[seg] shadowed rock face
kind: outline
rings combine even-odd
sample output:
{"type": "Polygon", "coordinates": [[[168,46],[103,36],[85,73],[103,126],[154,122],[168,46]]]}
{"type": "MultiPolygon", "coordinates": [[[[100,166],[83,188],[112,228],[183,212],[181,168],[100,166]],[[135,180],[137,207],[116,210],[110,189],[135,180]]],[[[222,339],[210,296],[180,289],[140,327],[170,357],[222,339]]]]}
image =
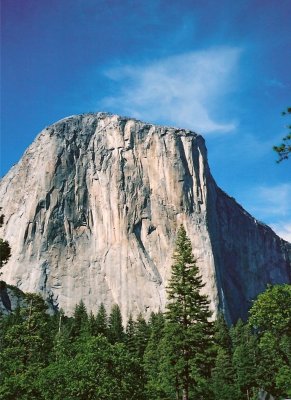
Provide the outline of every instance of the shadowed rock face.
{"type": "Polygon", "coordinates": [[[95,311],[102,301],[108,308],[115,303],[119,304],[124,317],[141,312],[146,315],[164,308],[166,300],[165,288],[171,272],[172,256],[177,228],[183,224],[191,240],[205,284],[204,290],[210,297],[212,310],[222,309],[229,321],[245,316],[251,301],[269,283],[290,282],[291,245],[281,239],[268,227],[256,221],[233,200],[217,187],[210,173],[203,138],[190,131],[152,125],[113,115],[98,113],[66,118],[43,130],[21,159],[2,180],[0,190],[0,203],[6,216],[2,235],[12,246],[12,257],[3,269],[3,279],[25,291],[41,292],[68,313],[72,312],[76,303],[83,299],[89,310],[95,311]]]}
{"type": "MultiPolygon", "coordinates": [[[[1,280],[0,281],[0,317],[3,315],[7,315],[9,314],[17,308],[20,307],[26,307],[27,305],[26,301],[25,300],[25,295],[22,291],[15,287],[9,285],[8,287],[5,282],[1,280]]],[[[53,310],[50,311],[53,312],[53,310]]]]}

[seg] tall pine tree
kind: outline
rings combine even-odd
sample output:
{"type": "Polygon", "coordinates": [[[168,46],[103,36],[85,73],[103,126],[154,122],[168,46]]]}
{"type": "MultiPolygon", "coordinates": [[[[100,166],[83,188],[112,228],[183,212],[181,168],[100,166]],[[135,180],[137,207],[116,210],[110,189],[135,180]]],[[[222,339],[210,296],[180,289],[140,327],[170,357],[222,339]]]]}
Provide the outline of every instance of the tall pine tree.
{"type": "Polygon", "coordinates": [[[184,228],[182,225],[178,232],[175,251],[173,257],[172,273],[167,290],[169,302],[167,306],[166,318],[167,322],[166,333],[168,329],[171,344],[169,357],[171,366],[175,376],[175,383],[176,399],[188,400],[190,392],[196,399],[204,398],[207,388],[206,379],[210,376],[211,362],[212,334],[213,328],[212,324],[209,320],[211,313],[209,309],[209,301],[206,296],[201,294],[200,292],[204,285],[192,252],[192,248],[190,240],[187,236],[184,228]]]}
{"type": "Polygon", "coordinates": [[[115,343],[124,341],[124,330],[122,322],[122,317],[120,309],[118,305],[114,304],[112,307],[111,312],[109,317],[108,330],[108,336],[110,343],[114,344],[115,343]]]}
{"type": "Polygon", "coordinates": [[[71,336],[73,340],[77,339],[81,336],[87,334],[89,330],[88,323],[88,316],[86,307],[82,299],[75,307],[74,313],[73,316],[73,322],[71,332],[71,336]]]}
{"type": "Polygon", "coordinates": [[[96,333],[104,336],[107,337],[108,330],[107,323],[107,315],[105,307],[103,303],[102,302],[98,310],[98,312],[96,318],[96,333]]]}
{"type": "Polygon", "coordinates": [[[130,313],[126,328],[126,332],[125,341],[128,351],[132,354],[136,355],[136,351],[135,334],[135,329],[136,325],[133,319],[131,314],[130,313]]]}

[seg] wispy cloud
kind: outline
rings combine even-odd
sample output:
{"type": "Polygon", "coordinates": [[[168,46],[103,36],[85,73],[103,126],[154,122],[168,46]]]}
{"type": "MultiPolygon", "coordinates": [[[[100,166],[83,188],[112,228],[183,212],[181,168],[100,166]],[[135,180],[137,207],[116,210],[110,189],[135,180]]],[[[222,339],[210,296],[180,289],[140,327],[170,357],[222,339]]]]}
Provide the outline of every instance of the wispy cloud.
{"type": "Polygon", "coordinates": [[[291,183],[284,183],[279,185],[254,187],[248,190],[248,193],[243,196],[242,197],[244,207],[255,217],[271,226],[278,235],[286,240],[291,241],[291,183]]]}
{"type": "Polygon", "coordinates": [[[287,220],[289,221],[279,221],[276,223],[270,225],[272,228],[277,234],[277,235],[291,243],[291,219],[287,220]]]}
{"type": "Polygon", "coordinates": [[[287,183],[283,183],[283,184],[271,186],[262,186],[256,189],[256,199],[254,207],[255,210],[265,217],[275,216],[282,217],[286,217],[291,215],[291,201],[290,203],[291,195],[291,184],[287,183]]]}
{"type": "Polygon", "coordinates": [[[104,71],[107,78],[118,83],[118,88],[114,96],[103,99],[102,106],[117,112],[154,122],[164,124],[169,124],[192,129],[203,133],[216,132],[224,133],[233,131],[237,124],[233,121],[220,121],[211,115],[211,110],[219,104],[223,107],[222,103],[224,96],[234,88],[234,75],[238,65],[240,49],[226,47],[195,52],[191,52],[173,56],[144,65],[132,66],[126,65],[114,67],[104,71]]]}
{"type": "Polygon", "coordinates": [[[280,88],[284,88],[287,86],[284,83],[279,80],[275,78],[267,80],[266,80],[265,84],[270,87],[280,88]]]}

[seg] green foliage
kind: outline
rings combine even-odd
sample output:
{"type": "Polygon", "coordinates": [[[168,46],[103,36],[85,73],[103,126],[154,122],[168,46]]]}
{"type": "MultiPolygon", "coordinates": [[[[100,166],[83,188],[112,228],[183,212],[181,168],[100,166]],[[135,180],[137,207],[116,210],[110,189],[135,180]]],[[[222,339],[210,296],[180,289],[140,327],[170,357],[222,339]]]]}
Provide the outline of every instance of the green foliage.
{"type": "Polygon", "coordinates": [[[11,249],[9,244],[8,241],[4,241],[1,237],[0,239],[0,268],[5,264],[7,263],[11,255],[11,249]]]}
{"type": "Polygon", "coordinates": [[[150,330],[144,318],[143,318],[142,314],[138,314],[137,320],[135,324],[135,340],[136,354],[142,361],[144,354],[149,338],[150,334],[150,330]]]}
{"type": "Polygon", "coordinates": [[[232,347],[230,333],[229,334],[229,329],[222,313],[219,313],[214,323],[214,341],[219,350],[219,348],[221,348],[228,352],[230,352],[232,347]]]}
{"type": "Polygon", "coordinates": [[[282,396],[283,395],[289,398],[291,397],[291,371],[290,362],[289,365],[284,365],[280,366],[276,374],[275,379],[275,384],[276,390],[280,392],[282,396]]]}
{"type": "Polygon", "coordinates": [[[58,399],[68,399],[105,400],[109,399],[114,400],[124,400],[132,398],[141,399],[142,396],[136,374],[138,373],[140,367],[136,361],[130,357],[124,345],[119,343],[114,345],[110,344],[105,337],[98,336],[87,338],[86,340],[78,342],[74,358],[67,358],[55,363],[50,364],[48,367],[42,370],[39,380],[39,387],[45,400],[58,399]]]}
{"type": "Polygon", "coordinates": [[[291,285],[281,285],[269,286],[266,291],[259,295],[251,308],[249,322],[256,332],[258,337],[258,347],[260,356],[259,375],[258,379],[264,389],[274,395],[287,397],[291,395],[291,383],[290,379],[291,373],[291,299],[291,285]]]}
{"type": "MultiPolygon", "coordinates": [[[[180,399],[182,392],[181,393],[182,388],[181,381],[177,373],[177,370],[179,366],[179,353],[176,348],[175,343],[176,338],[175,325],[172,325],[165,322],[165,328],[164,326],[163,336],[160,341],[158,348],[159,355],[160,359],[158,370],[159,374],[156,379],[152,379],[152,391],[155,387],[157,395],[157,399],[180,399]]],[[[181,360],[180,365],[181,367],[181,360]]]]}
{"type": "Polygon", "coordinates": [[[1,371],[0,380],[0,399],[14,399],[18,398],[25,399],[38,399],[40,395],[35,385],[36,378],[38,371],[44,367],[48,362],[49,358],[49,352],[52,346],[53,338],[49,329],[48,330],[50,317],[46,314],[46,306],[42,298],[35,294],[26,294],[27,307],[17,310],[14,315],[8,317],[6,323],[2,324],[2,338],[0,358],[1,371]]]}
{"type": "Polygon", "coordinates": [[[213,394],[215,400],[219,400],[223,399],[228,400],[240,400],[242,396],[237,380],[236,372],[234,367],[232,358],[233,356],[233,349],[229,329],[222,314],[218,314],[217,318],[214,325],[214,338],[216,350],[216,355],[214,367],[212,369],[210,382],[213,394]]]}
{"type": "Polygon", "coordinates": [[[5,358],[9,358],[11,352],[11,357],[17,358],[17,362],[22,366],[34,362],[44,363],[47,359],[48,351],[52,338],[47,331],[48,327],[49,317],[45,312],[47,308],[43,300],[39,295],[33,294],[26,294],[27,307],[20,309],[18,313],[12,317],[15,322],[12,324],[7,326],[3,339],[4,346],[9,342],[9,347],[1,355],[5,358]]]}
{"type": "Polygon", "coordinates": [[[167,290],[169,302],[166,315],[167,320],[171,323],[176,323],[186,329],[200,323],[206,323],[206,326],[210,327],[208,320],[211,315],[209,308],[209,302],[206,295],[200,295],[200,290],[205,286],[202,282],[202,278],[199,272],[196,262],[192,253],[192,248],[190,240],[187,236],[184,228],[182,225],[178,232],[175,251],[173,256],[174,262],[172,266],[172,272],[170,281],[167,290]]]}
{"type": "Polygon", "coordinates": [[[54,361],[58,361],[66,357],[71,355],[72,351],[71,340],[70,332],[71,333],[71,322],[69,318],[65,316],[62,310],[55,315],[51,319],[53,320],[51,324],[51,330],[55,333],[53,342],[53,346],[50,355],[50,360],[54,361]]]}
{"type": "Polygon", "coordinates": [[[78,338],[85,333],[89,331],[88,318],[86,307],[83,301],[81,300],[78,305],[76,305],[73,316],[73,322],[71,330],[71,335],[72,339],[76,339],[78,338]]]}
{"type": "Polygon", "coordinates": [[[181,228],[178,236],[173,268],[173,276],[169,283],[169,294],[170,300],[166,313],[152,313],[148,322],[140,314],[135,321],[130,316],[124,333],[120,310],[117,305],[113,305],[108,321],[104,306],[100,305],[96,318],[91,312],[89,316],[83,301],[76,306],[73,317],[68,317],[61,311],[53,315],[48,315],[46,305],[40,296],[26,293],[22,307],[5,316],[0,316],[0,400],[48,400],[102,399],[119,400],[185,400],[189,399],[240,400],[256,400],[260,388],[279,398],[291,396],[291,384],[290,285],[271,286],[256,299],[250,312],[249,324],[238,321],[235,327],[228,328],[222,315],[218,315],[214,325],[208,321],[210,315],[207,298],[199,293],[203,285],[185,230],[181,228]]]}
{"type": "Polygon", "coordinates": [[[96,332],[97,336],[99,334],[104,336],[107,337],[108,333],[108,326],[107,315],[105,307],[103,303],[101,303],[100,307],[99,307],[95,322],[96,322],[96,332]]]}
{"type": "Polygon", "coordinates": [[[109,318],[108,334],[109,342],[113,344],[119,342],[123,342],[124,340],[124,328],[123,328],[121,312],[119,306],[116,304],[112,306],[111,312],[109,318]]]}
{"type": "Polygon", "coordinates": [[[248,400],[251,396],[255,396],[259,389],[258,372],[258,363],[259,357],[258,353],[257,340],[256,336],[252,334],[251,330],[248,324],[244,324],[240,319],[234,328],[231,329],[231,334],[233,345],[233,352],[232,361],[236,376],[236,382],[242,394],[241,398],[248,400]]]}
{"type": "Polygon", "coordinates": [[[249,312],[250,316],[249,321],[251,325],[255,328],[260,335],[266,332],[272,332],[274,335],[291,334],[291,285],[286,284],[284,285],[280,285],[268,286],[265,292],[261,293],[253,304],[249,312]]]}
{"type": "MultiPolygon", "coordinates": [[[[282,139],[284,141],[278,146],[273,146],[273,150],[278,154],[279,158],[277,162],[279,163],[284,160],[289,158],[289,155],[291,151],[291,125],[286,126],[289,130],[288,134],[282,139]]],[[[286,111],[282,112],[282,116],[291,115],[291,107],[288,107],[286,111]]]]}
{"type": "Polygon", "coordinates": [[[242,395],[239,388],[231,358],[228,351],[222,348],[219,348],[216,358],[214,367],[212,371],[211,385],[214,397],[215,400],[238,400],[242,399],[242,395]]]}
{"type": "Polygon", "coordinates": [[[96,323],[96,319],[92,311],[91,311],[88,317],[88,331],[91,336],[96,336],[97,334],[96,323]]]}
{"type": "Polygon", "coordinates": [[[201,294],[200,292],[204,285],[195,260],[193,256],[191,243],[183,226],[181,226],[178,232],[175,251],[173,258],[172,273],[167,290],[169,302],[167,306],[165,335],[169,342],[168,347],[168,364],[167,369],[171,368],[175,378],[172,382],[175,382],[175,390],[178,397],[182,395],[183,399],[188,400],[190,391],[197,398],[204,396],[207,389],[206,381],[210,374],[212,360],[213,330],[212,324],[209,320],[211,313],[209,309],[209,302],[206,296],[201,294]]]}
{"type": "MultiPolygon", "coordinates": [[[[4,241],[1,237],[0,240],[0,269],[6,264],[11,256],[11,248],[8,242],[9,241],[4,241]]],[[[2,227],[4,222],[4,216],[2,213],[0,216],[0,227],[2,227]]],[[[0,212],[2,210],[1,206],[0,208],[0,212]]]]}
{"type": "Polygon", "coordinates": [[[149,400],[157,400],[163,398],[164,392],[161,387],[160,364],[162,357],[162,344],[161,344],[164,334],[165,319],[163,314],[160,312],[156,314],[152,313],[149,323],[150,335],[144,355],[144,368],[147,379],[145,390],[146,390],[146,398],[149,400]]]}
{"type": "Polygon", "coordinates": [[[127,323],[126,330],[126,334],[125,339],[126,345],[128,349],[131,354],[136,354],[135,334],[135,324],[133,320],[131,313],[130,315],[127,323]]]}

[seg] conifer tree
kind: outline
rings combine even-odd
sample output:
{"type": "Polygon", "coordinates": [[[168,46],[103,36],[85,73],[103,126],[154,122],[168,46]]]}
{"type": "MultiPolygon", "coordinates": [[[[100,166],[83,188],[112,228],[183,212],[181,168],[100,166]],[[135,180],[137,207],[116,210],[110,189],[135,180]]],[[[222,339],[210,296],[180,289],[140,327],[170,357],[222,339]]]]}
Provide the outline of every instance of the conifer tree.
{"type": "Polygon", "coordinates": [[[258,376],[258,349],[256,336],[251,333],[250,327],[239,320],[236,325],[236,326],[231,329],[231,334],[233,345],[233,352],[232,361],[235,372],[237,382],[242,393],[241,399],[251,400],[256,395],[259,389],[258,376]]]}
{"type": "Polygon", "coordinates": [[[239,400],[242,398],[240,390],[235,378],[235,372],[232,363],[231,357],[227,351],[223,348],[219,348],[217,354],[214,367],[212,371],[211,387],[212,387],[214,399],[217,400],[239,400]]]}
{"type": "Polygon", "coordinates": [[[124,331],[122,323],[122,319],[121,312],[119,306],[116,304],[112,306],[111,312],[109,318],[108,334],[109,342],[113,344],[119,342],[123,342],[124,340],[124,331]]]}
{"type": "Polygon", "coordinates": [[[96,333],[104,336],[107,337],[108,332],[108,328],[107,315],[105,307],[103,303],[101,303],[100,307],[99,307],[95,322],[96,322],[96,333]]]}
{"type": "Polygon", "coordinates": [[[175,251],[173,257],[172,273],[167,290],[169,302],[167,306],[166,318],[168,323],[166,328],[169,338],[172,342],[171,347],[170,361],[175,374],[176,388],[176,396],[184,400],[188,400],[190,391],[198,398],[204,396],[206,388],[206,379],[210,375],[211,361],[212,334],[213,328],[212,324],[209,320],[211,313],[209,309],[209,301],[206,296],[199,293],[204,286],[196,261],[192,253],[192,248],[190,240],[187,236],[183,226],[181,226],[178,232],[175,251]]]}
{"type": "Polygon", "coordinates": [[[57,361],[66,357],[71,351],[70,339],[69,334],[69,330],[67,325],[68,317],[66,317],[62,308],[56,315],[52,317],[55,320],[57,320],[56,332],[53,344],[52,355],[52,360],[57,361]]]}
{"type": "Polygon", "coordinates": [[[137,318],[137,320],[135,324],[135,336],[136,352],[138,357],[142,360],[149,338],[150,334],[150,331],[148,326],[145,320],[142,315],[143,314],[139,314],[137,318]]]}
{"type": "Polygon", "coordinates": [[[217,347],[222,348],[228,353],[231,354],[232,350],[232,346],[231,339],[228,326],[227,325],[223,314],[219,313],[214,323],[214,340],[217,347]]]}
{"type": "Polygon", "coordinates": [[[71,335],[73,339],[77,339],[79,337],[83,334],[88,333],[88,316],[86,307],[83,301],[84,300],[81,300],[78,305],[76,305],[73,316],[73,322],[72,326],[71,335]]]}
{"type": "Polygon", "coordinates": [[[144,355],[144,368],[146,375],[146,394],[148,400],[157,400],[163,397],[164,393],[161,387],[160,367],[161,355],[161,342],[163,338],[164,332],[165,319],[163,314],[160,312],[156,314],[152,312],[149,322],[150,332],[151,330],[150,336],[144,355]]]}
{"type": "Polygon", "coordinates": [[[217,318],[214,324],[214,339],[216,350],[215,364],[211,374],[211,386],[213,393],[214,400],[240,400],[242,396],[237,383],[236,382],[236,376],[232,361],[232,345],[229,330],[225,321],[223,314],[218,314],[217,318]]]}
{"type": "Polygon", "coordinates": [[[88,317],[88,331],[91,337],[92,336],[96,336],[97,332],[96,325],[96,319],[92,311],[90,311],[90,313],[88,317]]]}
{"type": "Polygon", "coordinates": [[[5,399],[28,398],[35,399],[40,398],[39,393],[35,393],[34,383],[37,379],[38,374],[40,369],[49,362],[49,353],[52,347],[53,338],[48,328],[49,324],[49,315],[45,313],[47,307],[43,299],[38,295],[29,293],[25,295],[26,306],[20,309],[14,321],[13,325],[7,326],[4,333],[3,342],[3,348],[0,354],[0,363],[1,367],[0,382],[0,399],[5,399]],[[25,393],[30,393],[30,397],[25,397],[25,393]]]}
{"type": "Polygon", "coordinates": [[[135,321],[134,323],[131,313],[130,315],[127,323],[126,330],[126,346],[128,350],[131,354],[136,354],[135,335],[135,321]]]}

